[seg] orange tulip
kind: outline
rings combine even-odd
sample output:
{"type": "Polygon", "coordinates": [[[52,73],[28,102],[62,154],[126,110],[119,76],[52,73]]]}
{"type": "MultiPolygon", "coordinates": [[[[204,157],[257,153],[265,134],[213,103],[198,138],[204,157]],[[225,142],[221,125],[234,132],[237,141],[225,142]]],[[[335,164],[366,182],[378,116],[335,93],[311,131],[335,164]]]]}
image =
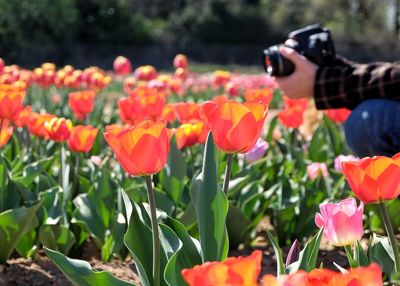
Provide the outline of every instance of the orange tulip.
{"type": "Polygon", "coordinates": [[[242,104],[238,102],[229,100],[219,102],[217,103],[210,101],[204,103],[201,108],[201,113],[204,121],[212,133],[216,144],[219,149],[227,153],[247,153],[252,149],[260,136],[268,110],[260,103],[252,101],[249,101],[242,104]]]}
{"type": "Polygon", "coordinates": [[[366,157],[356,162],[354,161],[342,162],[342,170],[350,186],[357,198],[358,198],[365,203],[376,203],[397,198],[400,193],[400,186],[399,182],[400,174],[400,153],[399,153],[391,158],[383,156],[366,157]]]}
{"type": "Polygon", "coordinates": [[[23,101],[25,96],[25,92],[26,84],[22,82],[15,82],[12,84],[0,84],[0,119],[4,119],[15,120],[23,107],[23,101]]]}
{"type": "Polygon", "coordinates": [[[333,121],[336,123],[342,123],[346,121],[351,112],[352,111],[345,108],[341,108],[339,109],[331,109],[325,110],[325,114],[333,121]]]}
{"type": "Polygon", "coordinates": [[[176,115],[174,105],[170,104],[166,104],[163,108],[161,116],[163,120],[169,122],[169,123],[173,123],[175,121],[176,117],[176,115]]]}
{"type": "Polygon", "coordinates": [[[288,108],[281,110],[278,114],[278,118],[283,125],[288,128],[296,128],[300,127],[303,122],[303,115],[304,111],[301,106],[295,106],[293,107],[288,108]]]}
{"type": "Polygon", "coordinates": [[[63,118],[57,118],[55,117],[50,120],[45,122],[44,126],[47,131],[48,135],[50,139],[57,142],[61,142],[65,141],[69,138],[72,127],[73,128],[71,120],[63,118]]]}
{"type": "Polygon", "coordinates": [[[90,125],[79,125],[72,128],[70,135],[67,141],[67,143],[70,149],[75,152],[89,152],[91,149],[93,145],[98,132],[98,129],[93,127],[90,125]]]}
{"type": "Polygon", "coordinates": [[[262,89],[249,89],[245,90],[244,96],[247,101],[257,101],[263,103],[265,107],[269,106],[270,103],[272,99],[273,94],[273,90],[271,89],[266,88],[262,89]]]}
{"type": "Polygon", "coordinates": [[[170,139],[164,123],[147,120],[133,126],[127,125],[121,129],[114,126],[111,127],[107,126],[104,135],[105,139],[112,149],[119,162],[123,168],[128,174],[136,176],[143,176],[157,173],[163,168],[167,161],[170,145],[170,139]]]}
{"type": "Polygon", "coordinates": [[[92,90],[87,90],[83,91],[79,91],[70,93],[68,99],[68,104],[71,109],[78,120],[84,120],[88,114],[92,112],[94,107],[94,101],[96,93],[92,90]]]}
{"type": "Polygon", "coordinates": [[[182,124],[176,129],[174,134],[175,136],[178,149],[181,149],[185,147],[189,147],[197,143],[203,143],[206,141],[207,133],[207,129],[203,122],[198,120],[194,120],[190,122],[182,124]]]}
{"type": "Polygon", "coordinates": [[[34,112],[32,112],[29,116],[27,124],[29,132],[33,135],[42,138],[47,139],[49,138],[48,133],[45,127],[45,122],[46,122],[56,117],[55,115],[51,114],[41,114],[34,112]]]}
{"type": "Polygon", "coordinates": [[[32,109],[31,106],[26,106],[18,115],[14,122],[14,125],[20,128],[22,128],[28,125],[29,117],[30,119],[30,114],[32,113],[32,109]]]}
{"type": "Polygon", "coordinates": [[[13,126],[11,125],[10,124],[9,120],[5,119],[1,120],[0,118],[0,148],[6,144],[9,140],[11,137],[13,133],[13,126]]]}
{"type": "Polygon", "coordinates": [[[229,286],[233,285],[238,286],[258,286],[257,281],[261,268],[262,251],[255,251],[248,257],[229,258],[223,262],[207,262],[201,265],[196,266],[190,269],[186,269],[182,270],[182,274],[186,282],[191,286],[229,286]]]}
{"type": "Polygon", "coordinates": [[[283,275],[279,277],[275,277],[272,275],[265,275],[262,280],[261,286],[383,286],[382,277],[382,272],[380,268],[377,264],[373,263],[367,267],[360,267],[351,269],[346,273],[335,272],[327,269],[315,269],[308,273],[304,271],[299,271],[289,275],[283,275]]]}
{"type": "Polygon", "coordinates": [[[328,286],[383,286],[382,277],[382,272],[378,264],[373,263],[367,267],[361,267],[349,270],[349,272],[345,274],[341,274],[339,273],[333,277],[333,279],[329,281],[328,286]]]}

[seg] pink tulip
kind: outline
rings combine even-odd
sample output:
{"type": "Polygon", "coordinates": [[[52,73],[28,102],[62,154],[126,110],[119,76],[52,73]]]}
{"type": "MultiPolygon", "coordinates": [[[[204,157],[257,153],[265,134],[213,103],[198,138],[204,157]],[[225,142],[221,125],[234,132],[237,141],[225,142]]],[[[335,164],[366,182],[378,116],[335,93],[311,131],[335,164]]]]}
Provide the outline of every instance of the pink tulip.
{"type": "Polygon", "coordinates": [[[90,158],[90,161],[96,165],[99,166],[101,166],[102,162],[102,158],[99,156],[92,155],[90,158]]]}
{"type": "Polygon", "coordinates": [[[269,146],[269,144],[264,140],[260,138],[259,138],[252,150],[251,150],[247,153],[245,155],[246,160],[249,164],[261,159],[264,155],[269,146]]]}
{"type": "Polygon", "coordinates": [[[324,163],[314,162],[316,163],[311,163],[311,164],[307,166],[307,172],[308,176],[311,180],[315,180],[320,175],[322,175],[324,177],[328,177],[328,172],[326,164],[324,163]]]}
{"type": "Polygon", "coordinates": [[[321,213],[317,213],[315,217],[315,222],[318,228],[324,228],[323,232],[325,237],[327,238],[329,242],[337,246],[343,246],[352,244],[361,239],[363,232],[363,212],[364,206],[362,201],[358,207],[357,206],[356,200],[352,198],[348,198],[338,203],[324,203],[319,205],[321,213]]]}
{"type": "Polygon", "coordinates": [[[334,162],[335,169],[339,172],[342,172],[342,163],[344,162],[353,161],[357,161],[361,160],[359,158],[352,155],[344,155],[340,154],[342,155],[337,156],[334,162]]]}

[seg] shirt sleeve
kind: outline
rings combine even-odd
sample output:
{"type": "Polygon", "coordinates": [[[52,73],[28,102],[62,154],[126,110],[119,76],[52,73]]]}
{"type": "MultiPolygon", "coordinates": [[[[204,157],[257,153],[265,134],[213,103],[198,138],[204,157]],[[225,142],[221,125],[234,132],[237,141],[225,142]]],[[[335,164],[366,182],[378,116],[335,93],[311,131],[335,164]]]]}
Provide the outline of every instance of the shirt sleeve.
{"type": "Polygon", "coordinates": [[[344,60],[338,65],[326,67],[321,67],[317,70],[314,88],[314,96],[316,107],[319,109],[342,108],[354,109],[360,103],[365,100],[371,99],[382,98],[396,100],[400,100],[400,62],[390,63],[379,62],[367,64],[358,64],[344,60]]]}

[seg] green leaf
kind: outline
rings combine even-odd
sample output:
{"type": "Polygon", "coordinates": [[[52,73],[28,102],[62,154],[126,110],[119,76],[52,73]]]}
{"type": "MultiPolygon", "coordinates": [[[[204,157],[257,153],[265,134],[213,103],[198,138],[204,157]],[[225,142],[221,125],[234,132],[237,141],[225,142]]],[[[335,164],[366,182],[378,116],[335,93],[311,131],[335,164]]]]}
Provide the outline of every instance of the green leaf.
{"type": "Polygon", "coordinates": [[[386,274],[389,274],[395,271],[395,267],[394,256],[393,251],[388,238],[386,237],[381,237],[375,234],[371,236],[370,246],[368,250],[368,256],[371,263],[374,262],[378,263],[386,274]]]}
{"type": "Polygon", "coordinates": [[[277,276],[285,274],[285,267],[282,254],[282,251],[277,240],[270,231],[267,230],[267,234],[270,240],[274,250],[277,261],[277,276]]]}
{"type": "Polygon", "coordinates": [[[62,199],[63,193],[61,188],[58,186],[53,188],[39,193],[40,198],[43,203],[43,208],[44,213],[43,218],[43,224],[54,225],[58,223],[65,213],[62,204],[62,199]]]}
{"type": "Polygon", "coordinates": [[[238,247],[240,243],[243,243],[249,235],[249,227],[252,222],[244,216],[243,212],[238,208],[232,204],[230,204],[226,220],[226,224],[229,237],[229,241],[231,248],[238,247]]]}
{"type": "MultiPolygon", "coordinates": [[[[125,204],[125,208],[127,209],[127,213],[130,217],[127,230],[124,236],[124,243],[130,252],[134,261],[141,281],[144,286],[153,286],[152,265],[152,235],[151,228],[146,224],[147,219],[143,217],[148,215],[144,210],[139,207],[135,202],[131,201],[127,195],[124,192],[122,193],[125,204]]],[[[160,251],[160,268],[163,272],[167,261],[164,251],[160,251]]],[[[166,285],[165,283],[161,282],[162,285],[166,285]]]]}
{"type": "Polygon", "coordinates": [[[32,229],[32,221],[36,218],[35,214],[41,205],[41,201],[32,206],[28,208],[22,207],[5,211],[0,214],[0,263],[5,263],[8,258],[11,254],[17,244],[25,233],[32,229]]]}
{"type": "Polygon", "coordinates": [[[334,155],[337,156],[343,153],[342,152],[343,139],[339,132],[338,127],[325,115],[324,114],[323,119],[324,123],[326,127],[326,132],[327,130],[330,145],[334,155]]]}
{"type": "Polygon", "coordinates": [[[171,197],[175,203],[180,203],[182,194],[186,183],[186,163],[181,151],[176,147],[176,144],[172,139],[170,147],[170,151],[168,161],[163,170],[160,174],[160,182],[162,186],[171,197]]]}
{"type": "Polygon", "coordinates": [[[344,247],[345,251],[349,264],[351,268],[354,268],[360,266],[357,263],[356,259],[354,258],[352,253],[351,250],[350,246],[346,246],[344,247]]]}
{"type": "Polygon", "coordinates": [[[92,268],[88,262],[82,260],[74,259],[69,258],[62,254],[58,252],[45,247],[44,248],[45,252],[51,260],[64,274],[74,285],[81,286],[91,286],[108,285],[123,286],[134,285],[134,284],[117,278],[110,273],[105,271],[98,271],[92,268]]]}
{"type": "Polygon", "coordinates": [[[67,254],[76,241],[74,234],[67,227],[63,225],[41,225],[39,229],[39,240],[45,247],[53,249],[61,252],[62,253],[67,254]]]}
{"type": "Polygon", "coordinates": [[[324,127],[323,126],[319,126],[315,132],[310,142],[310,145],[308,149],[309,151],[309,159],[314,162],[325,162],[329,160],[330,156],[329,148],[327,144],[327,141],[324,127]]]}
{"type": "Polygon", "coordinates": [[[99,207],[94,199],[93,200],[89,194],[79,194],[73,201],[76,208],[73,214],[72,223],[76,223],[83,226],[95,239],[96,243],[100,247],[104,244],[105,238],[105,233],[106,229],[103,223],[102,217],[99,213],[99,207]]]}
{"type": "Polygon", "coordinates": [[[359,241],[357,241],[355,245],[354,252],[354,256],[358,266],[368,266],[370,263],[368,258],[366,254],[359,241]]]}
{"type": "Polygon", "coordinates": [[[114,253],[118,253],[121,249],[123,245],[123,240],[121,239],[123,236],[126,230],[126,221],[124,216],[120,213],[118,213],[116,218],[112,223],[111,230],[107,236],[106,237],[105,242],[101,250],[101,254],[103,262],[104,261],[108,261],[112,258],[112,254],[114,253]]]}
{"type": "Polygon", "coordinates": [[[164,272],[164,278],[169,286],[182,285],[186,285],[181,274],[181,271],[186,268],[191,268],[202,263],[200,252],[200,247],[199,242],[190,236],[183,225],[179,222],[169,217],[168,216],[167,223],[169,225],[160,225],[162,232],[163,239],[161,240],[164,247],[164,249],[170,249],[170,256],[164,272]],[[166,244],[170,245],[168,248],[166,244]]]}
{"type": "Polygon", "coordinates": [[[316,268],[317,261],[319,249],[323,231],[323,229],[322,229],[308,242],[307,242],[305,246],[301,252],[300,251],[299,259],[297,262],[293,263],[287,267],[286,272],[291,274],[296,272],[299,270],[303,270],[307,272],[309,272],[314,269],[316,268]]]}
{"type": "Polygon", "coordinates": [[[202,252],[202,258],[203,262],[210,261],[221,261],[226,259],[228,253],[229,245],[228,235],[226,227],[226,219],[228,211],[228,201],[224,192],[220,189],[218,184],[217,165],[215,157],[215,149],[212,135],[210,131],[205,148],[202,172],[193,182],[190,193],[196,213],[200,237],[200,241],[202,252]]]}
{"type": "Polygon", "coordinates": [[[266,137],[266,141],[270,143],[273,141],[273,134],[278,122],[278,116],[274,116],[270,123],[269,122],[269,127],[267,136],[266,137]]]}

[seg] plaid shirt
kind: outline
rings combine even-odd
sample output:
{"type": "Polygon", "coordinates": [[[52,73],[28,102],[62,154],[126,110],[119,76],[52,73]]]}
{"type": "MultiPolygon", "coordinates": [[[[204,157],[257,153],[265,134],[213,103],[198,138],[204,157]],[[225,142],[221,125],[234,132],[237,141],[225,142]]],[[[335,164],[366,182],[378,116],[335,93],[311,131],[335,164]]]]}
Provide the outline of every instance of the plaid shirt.
{"type": "Polygon", "coordinates": [[[320,67],[317,71],[314,89],[314,96],[316,107],[319,109],[342,108],[354,109],[360,103],[365,100],[372,99],[385,99],[400,100],[400,62],[388,63],[380,62],[365,64],[354,63],[342,58],[338,58],[337,62],[334,66],[324,67],[320,67]]]}

